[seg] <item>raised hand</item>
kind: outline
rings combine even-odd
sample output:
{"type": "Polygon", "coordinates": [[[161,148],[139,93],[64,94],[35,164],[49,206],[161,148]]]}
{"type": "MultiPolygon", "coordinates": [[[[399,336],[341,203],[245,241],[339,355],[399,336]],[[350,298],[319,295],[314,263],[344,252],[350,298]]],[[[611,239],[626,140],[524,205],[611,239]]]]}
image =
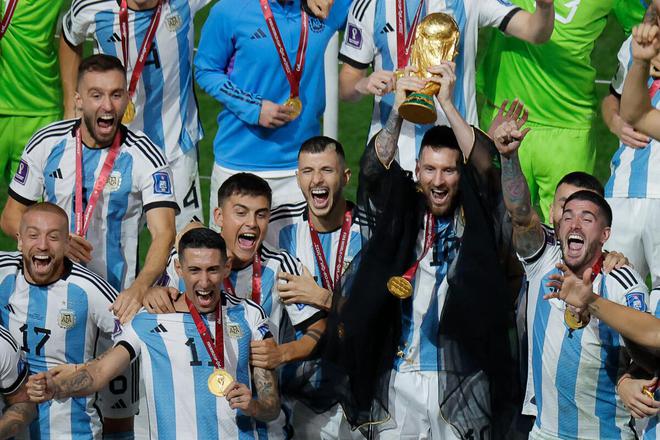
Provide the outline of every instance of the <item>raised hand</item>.
{"type": "Polygon", "coordinates": [[[655,57],[660,50],[660,42],[658,39],[658,33],[659,29],[657,25],[648,23],[643,23],[633,28],[632,34],[632,55],[635,60],[644,61],[649,61],[655,57]]]}
{"type": "Polygon", "coordinates": [[[595,297],[593,291],[592,272],[591,268],[586,269],[580,278],[575,274],[563,263],[557,263],[556,267],[561,271],[561,274],[554,274],[549,277],[550,281],[545,285],[555,289],[555,291],[544,296],[544,299],[559,298],[575,308],[578,313],[582,313],[586,311],[589,304],[594,301],[595,297]]]}
{"type": "Polygon", "coordinates": [[[526,122],[528,117],[528,112],[524,109],[524,105],[515,98],[507,112],[506,107],[509,101],[505,100],[501,106],[495,119],[494,119],[489,131],[489,135],[493,138],[497,149],[500,154],[507,157],[516,152],[520,146],[524,138],[530,130],[530,128],[521,129],[526,122]]]}

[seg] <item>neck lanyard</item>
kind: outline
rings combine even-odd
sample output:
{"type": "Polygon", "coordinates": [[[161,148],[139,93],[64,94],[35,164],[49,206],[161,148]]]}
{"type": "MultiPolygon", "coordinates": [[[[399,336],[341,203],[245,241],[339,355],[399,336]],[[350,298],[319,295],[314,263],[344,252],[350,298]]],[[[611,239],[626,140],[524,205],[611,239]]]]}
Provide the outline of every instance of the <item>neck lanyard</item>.
{"type": "Polygon", "coordinates": [[[8,28],[15,11],[16,7],[18,3],[18,0],[9,0],[5,14],[0,22],[0,39],[1,41],[8,28]]]}
{"type": "Polygon", "coordinates": [[[186,295],[185,299],[186,303],[191,314],[199,334],[209,355],[211,358],[216,369],[224,369],[224,350],[222,312],[222,293],[221,295],[221,299],[218,304],[216,311],[217,317],[215,321],[215,345],[210,333],[209,328],[206,326],[199,313],[186,295]]]}
{"type": "Polygon", "coordinates": [[[82,156],[83,152],[81,128],[76,131],[76,176],[75,199],[75,233],[80,236],[84,237],[89,227],[91,216],[94,210],[99,197],[103,190],[107,182],[109,176],[114,166],[114,163],[119,151],[121,142],[121,134],[118,128],[112,145],[109,150],[99,175],[94,184],[92,193],[83,214],[83,165],[82,156]]]}
{"type": "Polygon", "coordinates": [[[424,0],[420,0],[410,29],[406,38],[405,0],[396,0],[396,26],[397,48],[397,68],[402,69],[407,66],[413,40],[415,35],[417,26],[420,20],[422,8],[424,4],[424,0]]]}
{"type": "Polygon", "coordinates": [[[334,274],[334,278],[331,278],[328,263],[325,257],[318,233],[314,227],[311,220],[311,216],[308,216],[308,223],[314,252],[317,264],[321,273],[322,283],[325,289],[333,290],[338,283],[342,274],[344,259],[350,233],[350,229],[352,224],[352,208],[347,204],[341,229],[337,250],[334,274]]]}
{"type": "MultiPolygon", "coordinates": [[[[252,269],[252,274],[251,278],[252,286],[252,294],[251,296],[253,301],[258,304],[261,304],[261,277],[262,267],[260,258],[258,250],[253,258],[252,269]]],[[[227,276],[224,281],[224,287],[226,291],[232,295],[237,296],[234,288],[231,282],[227,276]]]]}

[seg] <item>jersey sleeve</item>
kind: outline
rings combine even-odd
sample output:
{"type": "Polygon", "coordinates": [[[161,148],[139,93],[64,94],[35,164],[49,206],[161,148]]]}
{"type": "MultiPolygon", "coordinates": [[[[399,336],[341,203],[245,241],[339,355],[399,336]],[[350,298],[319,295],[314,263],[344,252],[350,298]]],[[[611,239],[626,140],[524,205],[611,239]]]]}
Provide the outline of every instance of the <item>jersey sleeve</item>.
{"type": "Polygon", "coordinates": [[[339,53],[339,59],[355,68],[363,70],[368,68],[372,63],[376,52],[374,40],[374,12],[372,3],[376,3],[376,0],[355,0],[350,7],[346,26],[343,39],[339,53]]]}
{"type": "Polygon", "coordinates": [[[258,124],[262,100],[261,96],[239,88],[230,78],[229,70],[232,59],[235,54],[234,37],[234,31],[240,15],[237,11],[242,8],[237,2],[230,0],[222,0],[214,5],[202,29],[197,52],[194,60],[195,70],[195,78],[200,87],[217,100],[228,110],[245,123],[254,125],[258,124]]]}
{"type": "Polygon", "coordinates": [[[211,0],[190,0],[189,3],[191,11],[193,15],[206,6],[211,3],[211,0]]]}
{"type": "Polygon", "coordinates": [[[246,318],[252,334],[252,340],[262,340],[272,336],[268,323],[268,316],[265,312],[262,307],[249,299],[245,299],[246,305],[246,318]]]}
{"type": "Polygon", "coordinates": [[[505,31],[510,19],[522,9],[507,0],[478,0],[479,14],[479,27],[499,27],[501,31],[505,31]]]}
{"type": "Polygon", "coordinates": [[[3,328],[0,328],[0,394],[4,395],[8,395],[17,391],[28,375],[28,369],[18,345],[9,332],[3,328]]]}
{"type": "MultiPolygon", "coordinates": [[[[302,330],[315,321],[325,316],[325,313],[319,309],[309,304],[293,303],[295,304],[286,304],[285,309],[290,319],[292,324],[296,330],[302,330]]],[[[288,259],[294,260],[292,261],[286,261],[280,267],[280,271],[288,272],[298,276],[303,272],[301,262],[287,254],[288,259]]],[[[279,284],[287,282],[284,280],[278,280],[273,287],[276,292],[276,297],[279,302],[279,284]]]]}
{"type": "Polygon", "coordinates": [[[627,265],[610,272],[606,278],[607,294],[607,299],[622,305],[644,312],[649,311],[649,290],[639,274],[627,265]]]}
{"type": "Polygon", "coordinates": [[[647,8],[650,3],[650,0],[615,0],[612,10],[618,22],[623,28],[626,35],[630,34],[632,27],[642,22],[647,8]]]}
{"type": "Polygon", "coordinates": [[[44,143],[39,143],[39,136],[40,132],[37,132],[28,143],[23,152],[16,172],[9,188],[9,195],[16,200],[25,205],[33,204],[41,198],[44,192],[44,177],[43,169],[45,158],[45,154],[44,143]]]}
{"type": "Polygon", "coordinates": [[[174,195],[172,172],[162,152],[156,146],[152,152],[159,156],[143,162],[143,168],[145,171],[141,176],[138,185],[142,196],[143,208],[145,212],[151,209],[162,207],[173,208],[178,214],[179,208],[174,195]]]}
{"type": "Polygon", "coordinates": [[[326,25],[335,31],[341,30],[345,27],[347,20],[348,12],[352,5],[352,0],[336,0],[333,4],[328,16],[325,20],[326,25]]]}
{"type": "Polygon", "coordinates": [[[87,37],[93,34],[94,30],[95,22],[91,13],[91,9],[85,4],[86,0],[75,0],[68,11],[64,14],[62,21],[62,29],[65,40],[72,46],[78,46],[84,43],[87,37]]]}
{"type": "Polygon", "coordinates": [[[557,244],[557,240],[554,231],[550,228],[544,225],[542,225],[544,237],[544,241],[538,250],[528,257],[523,257],[518,254],[518,258],[522,263],[528,279],[532,278],[539,274],[539,272],[547,272],[549,263],[551,261],[555,261],[557,256],[561,251],[557,244]]]}
{"type": "Polygon", "coordinates": [[[185,287],[179,277],[176,271],[175,266],[175,262],[178,258],[178,254],[175,248],[173,248],[168,259],[167,265],[163,274],[157,282],[156,285],[163,287],[171,287],[179,289],[180,291],[184,291],[185,287]]]}
{"type": "Polygon", "coordinates": [[[631,43],[632,37],[629,37],[622,45],[617,55],[618,63],[618,68],[611,82],[610,92],[620,97],[623,91],[624,83],[632,60],[631,47],[631,43]]]}
{"type": "MultiPolygon", "coordinates": [[[[141,346],[140,339],[133,327],[132,321],[124,325],[120,324],[118,326],[112,337],[114,346],[118,346],[120,345],[127,349],[131,358],[131,362],[133,362],[139,357],[141,350],[141,346]]],[[[134,317],[134,319],[139,319],[139,314],[134,317]]]]}

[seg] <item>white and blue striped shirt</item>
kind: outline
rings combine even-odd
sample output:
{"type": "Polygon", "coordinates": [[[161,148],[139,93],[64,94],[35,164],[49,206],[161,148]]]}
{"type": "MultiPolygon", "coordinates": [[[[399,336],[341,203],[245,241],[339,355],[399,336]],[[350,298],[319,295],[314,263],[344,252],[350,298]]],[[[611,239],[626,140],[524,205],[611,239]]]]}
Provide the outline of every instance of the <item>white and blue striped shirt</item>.
{"type": "MultiPolygon", "coordinates": [[[[660,198],[660,154],[660,145],[658,140],[652,138],[645,148],[632,148],[622,143],[612,158],[610,166],[611,170],[611,175],[605,187],[605,194],[607,198],[660,198]]],[[[623,44],[618,54],[619,66],[611,84],[611,92],[619,96],[622,94],[625,79],[632,63],[631,36],[623,44]]],[[[656,92],[651,98],[652,106],[660,110],[660,93],[656,92]]],[[[648,88],[652,85],[654,78],[648,77],[648,88]]]]}
{"type": "MultiPolygon", "coordinates": [[[[634,434],[628,425],[630,416],[615,391],[617,379],[628,366],[623,357],[623,343],[619,334],[593,316],[585,329],[570,330],[564,322],[565,303],[558,300],[545,301],[542,297],[551,291],[546,284],[552,274],[559,273],[555,266],[561,259],[561,249],[546,229],[546,241],[536,254],[523,260],[529,286],[527,309],[528,318],[529,370],[528,376],[532,376],[533,395],[524,408],[524,413],[536,415],[535,434],[540,438],[557,439],[634,439],[634,434]]],[[[640,310],[645,310],[648,303],[648,290],[640,276],[631,267],[623,267],[606,274],[600,273],[594,280],[594,290],[604,298],[640,310]]]]}
{"type": "MultiPolygon", "coordinates": [[[[655,415],[649,419],[645,427],[642,437],[643,440],[660,440],[660,415],[655,415]]],[[[651,291],[650,300],[650,310],[656,318],[660,318],[660,288],[655,288],[651,291]]],[[[655,393],[655,399],[660,401],[660,386],[655,393]]]]}
{"type": "MultiPolygon", "coordinates": [[[[131,285],[137,274],[138,264],[138,240],[145,212],[152,208],[167,207],[178,210],[174,195],[171,171],[161,151],[142,132],[134,132],[122,126],[122,143],[106,185],[90,218],[90,224],[86,238],[93,245],[92,260],[87,267],[108,281],[116,290],[120,291],[131,285]]],[[[58,205],[68,213],[71,231],[75,231],[76,131],[81,119],[73,119],[54,123],[35,133],[23,152],[20,165],[9,188],[9,195],[24,205],[29,205],[41,199],[58,205]]],[[[83,145],[83,206],[87,203],[110,148],[89,148],[83,145]]]]}
{"type": "MultiPolygon", "coordinates": [[[[148,430],[149,438],[162,440],[190,438],[217,439],[258,439],[256,421],[240,411],[231,409],[225,397],[217,397],[208,390],[208,378],[215,368],[190,313],[150,314],[143,310],[136,315],[130,323],[122,327],[115,335],[115,344],[126,347],[134,361],[140,355],[140,366],[145,385],[148,414],[148,430]]],[[[223,319],[225,369],[238,382],[253,388],[250,364],[250,341],[263,339],[270,334],[266,315],[262,308],[250,300],[242,300],[225,293],[222,307],[223,319]]],[[[201,315],[207,327],[215,339],[215,313],[201,315]]]]}
{"type": "MultiPolygon", "coordinates": [[[[44,286],[29,284],[23,273],[22,255],[16,253],[0,253],[0,322],[19,343],[33,375],[63,364],[79,364],[91,360],[111,346],[111,335],[115,328],[115,318],[108,309],[118,293],[105,280],[78,264],[66,260],[66,269],[64,275],[54,283],[44,286]]],[[[39,416],[30,426],[30,437],[43,439],[90,438],[101,439],[101,423],[97,405],[97,396],[73,398],[62,402],[54,401],[39,405],[39,416]]],[[[104,416],[115,417],[130,417],[137,408],[138,395],[137,387],[131,387],[131,378],[121,377],[113,386],[106,388],[102,394],[104,416]]]]}
{"type": "MultiPolygon", "coordinates": [[[[436,12],[447,13],[455,19],[460,31],[460,39],[456,64],[456,84],[454,94],[454,103],[459,112],[471,125],[478,126],[475,85],[475,67],[479,28],[491,26],[505,29],[511,17],[521,9],[505,0],[426,0],[422,17],[429,13],[436,12]]],[[[397,69],[396,14],[396,2],[392,0],[354,0],[349,13],[347,25],[340,51],[340,59],[358,69],[366,69],[373,64],[374,71],[386,70],[393,71],[397,69]]],[[[399,162],[404,169],[413,171],[423,135],[432,125],[416,125],[404,120],[398,143],[399,149],[399,162]]],[[[384,125],[390,113],[395,95],[391,93],[381,97],[376,95],[368,139],[372,138],[384,125]]],[[[409,30],[420,0],[405,0],[407,26],[409,30]]],[[[434,125],[449,125],[445,115],[437,103],[438,119],[434,125]]]]}
{"type": "MultiPolygon", "coordinates": [[[[128,128],[144,131],[155,144],[160,147],[170,163],[196,146],[203,134],[193,87],[192,65],[194,44],[194,15],[211,0],[164,0],[159,24],[133,99],[136,107],[136,116],[128,128]]],[[[63,18],[63,37],[74,46],[80,45],[89,37],[93,37],[98,52],[115,56],[123,61],[119,23],[119,2],[115,0],[74,0],[69,10],[63,18]]],[[[137,11],[128,9],[128,22],[130,41],[126,80],[130,80],[140,48],[156,8],[137,11]]]]}

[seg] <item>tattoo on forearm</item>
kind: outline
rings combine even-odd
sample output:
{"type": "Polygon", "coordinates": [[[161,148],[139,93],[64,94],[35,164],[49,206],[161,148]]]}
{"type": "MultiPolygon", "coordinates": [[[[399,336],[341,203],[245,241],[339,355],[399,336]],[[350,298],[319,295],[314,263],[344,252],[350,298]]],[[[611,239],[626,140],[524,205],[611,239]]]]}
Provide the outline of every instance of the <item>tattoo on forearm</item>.
{"type": "Polygon", "coordinates": [[[375,141],[375,146],[377,155],[383,165],[388,166],[394,158],[397,148],[397,144],[402,124],[402,119],[396,111],[392,110],[384,127],[378,134],[375,141]]]}
{"type": "Polygon", "coordinates": [[[307,336],[313,339],[314,341],[318,342],[320,339],[322,335],[322,333],[320,330],[314,329],[309,329],[305,334],[305,336],[307,336]]]}
{"type": "Polygon", "coordinates": [[[0,439],[4,439],[13,437],[20,433],[34,417],[36,414],[35,405],[27,402],[12,404],[5,412],[0,419],[0,439]]]}
{"type": "Polygon", "coordinates": [[[276,376],[274,371],[261,368],[254,368],[253,378],[258,397],[254,418],[264,421],[269,421],[275,419],[279,413],[280,408],[279,393],[276,376]]]}
{"type": "Polygon", "coordinates": [[[86,367],[77,371],[68,377],[56,382],[55,398],[62,398],[74,396],[91,394],[93,391],[92,386],[94,382],[93,378],[86,367]]]}

